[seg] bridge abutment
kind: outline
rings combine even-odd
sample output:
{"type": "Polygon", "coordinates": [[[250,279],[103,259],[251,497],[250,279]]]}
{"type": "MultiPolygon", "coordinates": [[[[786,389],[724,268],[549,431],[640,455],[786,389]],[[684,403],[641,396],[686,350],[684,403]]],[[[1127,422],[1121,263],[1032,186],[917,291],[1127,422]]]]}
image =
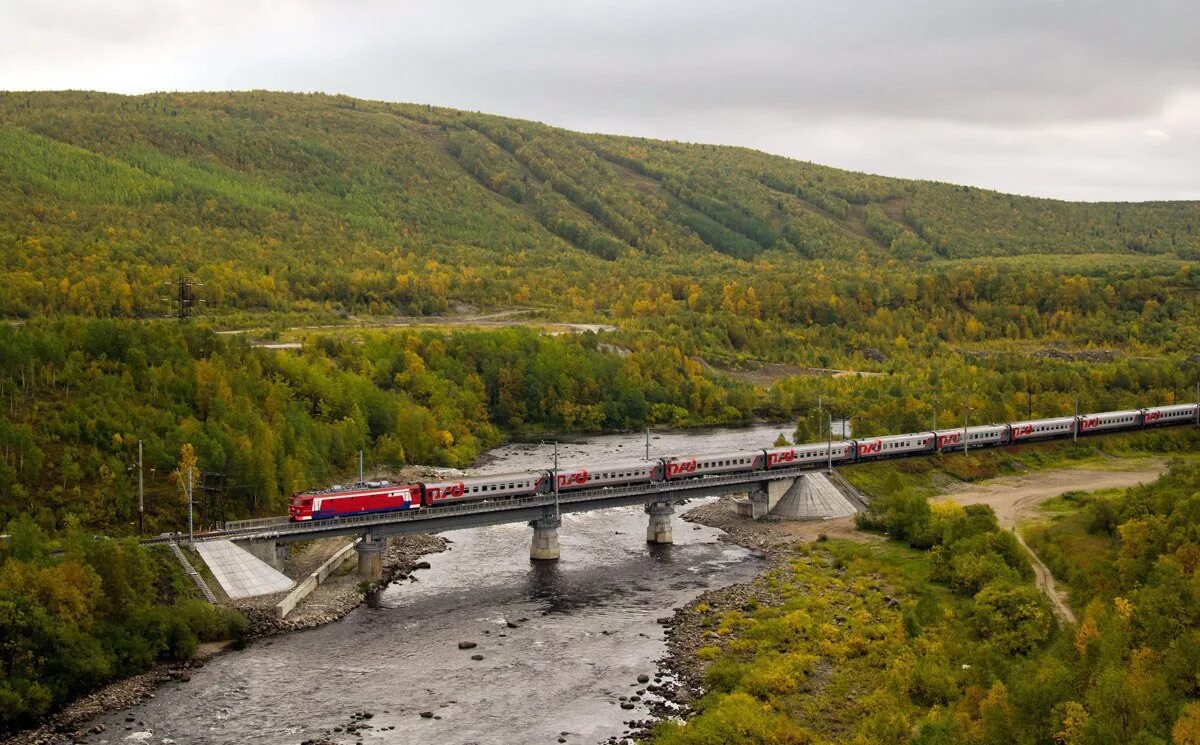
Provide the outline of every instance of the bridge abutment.
{"type": "Polygon", "coordinates": [[[649,517],[646,538],[647,543],[654,544],[673,544],[672,516],[674,512],[674,505],[668,502],[653,502],[645,505],[645,511],[649,517]]]}
{"type": "Polygon", "coordinates": [[[372,582],[382,579],[383,573],[383,554],[386,544],[386,539],[366,533],[356,546],[358,561],[358,572],[361,579],[372,582]]]}
{"type": "Polygon", "coordinates": [[[558,538],[558,529],[561,525],[561,518],[550,513],[540,518],[530,521],[529,525],[534,529],[530,550],[530,560],[545,561],[554,561],[560,559],[560,550],[558,538]]]}

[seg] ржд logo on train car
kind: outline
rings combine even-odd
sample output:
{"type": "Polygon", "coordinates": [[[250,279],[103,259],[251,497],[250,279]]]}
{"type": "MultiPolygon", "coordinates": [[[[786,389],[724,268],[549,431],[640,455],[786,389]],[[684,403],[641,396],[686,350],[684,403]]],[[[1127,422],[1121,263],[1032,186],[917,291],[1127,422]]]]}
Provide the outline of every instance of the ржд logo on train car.
{"type": "Polygon", "coordinates": [[[1020,437],[1028,436],[1033,434],[1033,426],[1029,424],[1018,427],[1012,427],[1012,435],[1013,439],[1020,437]]]}
{"type": "Polygon", "coordinates": [[[882,440],[876,440],[871,442],[860,442],[858,445],[858,454],[861,456],[872,454],[877,454],[882,452],[882,440]]]}
{"type": "Polygon", "coordinates": [[[1079,426],[1081,432],[1097,428],[1100,426],[1100,421],[1099,417],[1088,417],[1080,420],[1079,426]]]}
{"type": "Polygon", "coordinates": [[[949,445],[954,445],[961,444],[963,436],[961,432],[953,432],[955,433],[938,435],[937,440],[937,447],[941,449],[949,445]]]}
{"type": "Polygon", "coordinates": [[[428,487],[427,492],[428,498],[434,501],[447,498],[455,498],[462,497],[465,493],[465,486],[464,482],[458,482],[444,487],[428,487]]]}
{"type": "Polygon", "coordinates": [[[693,458],[683,461],[673,461],[667,463],[667,470],[666,477],[669,479],[684,474],[696,472],[697,464],[697,460],[693,458]]]}
{"type": "Polygon", "coordinates": [[[574,472],[558,474],[558,485],[560,489],[571,486],[581,486],[586,485],[589,479],[589,475],[587,469],[582,469],[574,472]]]}
{"type": "Polygon", "coordinates": [[[1144,423],[1149,423],[1157,421],[1162,418],[1162,411],[1147,411],[1144,416],[1144,423]]]}
{"type": "Polygon", "coordinates": [[[781,452],[768,452],[768,467],[773,467],[782,463],[789,463],[794,462],[796,458],[796,454],[794,449],[781,452]]]}

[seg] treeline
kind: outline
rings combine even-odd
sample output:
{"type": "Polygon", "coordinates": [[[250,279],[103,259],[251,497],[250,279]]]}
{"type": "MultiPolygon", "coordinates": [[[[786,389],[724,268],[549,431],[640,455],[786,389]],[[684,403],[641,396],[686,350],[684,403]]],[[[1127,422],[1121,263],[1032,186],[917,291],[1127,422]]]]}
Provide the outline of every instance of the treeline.
{"type": "MultiPolygon", "coordinates": [[[[828,260],[849,274],[913,276],[899,269],[938,267],[937,258],[1118,254],[1134,262],[1160,257],[1188,261],[1200,254],[1200,208],[1194,203],[1080,204],[1003,195],[984,190],[852,173],[741,149],[579,134],[532,123],[443,109],[320,96],[263,93],[118,95],[65,93],[0,93],[0,256],[0,314],[159,315],[161,283],[188,274],[204,281],[206,300],[220,308],[429,314],[444,311],[452,300],[502,305],[524,291],[526,301],[561,307],[615,308],[643,282],[728,277],[751,283],[759,274],[821,305],[832,295],[805,278],[828,269],[796,265],[805,259],[828,260]],[[581,291],[575,298],[563,293],[563,284],[581,291]],[[544,282],[548,269],[562,282],[544,282]]],[[[1031,285],[1052,296],[1079,267],[1063,264],[1031,285]]],[[[988,301],[990,292],[976,286],[953,303],[988,301]]],[[[864,296],[881,297],[883,284],[876,275],[864,296]]],[[[1045,316],[1046,298],[1020,298],[1045,316]]],[[[959,282],[938,287],[959,294],[959,282]]]]}
{"type": "Polygon", "coordinates": [[[1019,743],[1106,745],[1110,743],[1195,743],[1200,730],[1200,536],[1195,523],[1200,505],[1200,464],[1179,463],[1158,481],[1118,495],[1070,496],[1067,511],[1034,534],[1039,552],[1048,548],[1057,573],[1070,575],[1079,623],[1059,627],[1041,590],[1034,585],[1028,558],[1013,534],[1001,529],[990,507],[927,502],[905,479],[906,464],[892,464],[861,526],[888,534],[894,541],[872,545],[834,542],[805,545],[753,584],[734,607],[710,608],[706,602],[695,608],[706,643],[696,653],[706,664],[707,691],[686,723],[666,722],[655,729],[652,741],[660,744],[867,742],[992,745],[1019,743]]]}
{"type": "Polygon", "coordinates": [[[23,516],[6,523],[7,540],[0,549],[0,734],[30,725],[54,709],[108,681],[141,672],[161,660],[189,660],[201,641],[230,640],[245,633],[246,620],[234,611],[216,607],[194,597],[187,580],[164,549],[148,550],[131,540],[119,541],[94,538],[71,519],[53,542],[30,517],[23,516]]]}
{"type": "Polygon", "coordinates": [[[594,335],[547,336],[525,328],[482,332],[376,332],[312,335],[300,354],[253,348],[239,335],[222,335],[200,326],[105,320],[70,319],[0,327],[0,509],[7,518],[26,511],[51,530],[73,514],[87,525],[128,526],[136,514],[136,447],[143,442],[150,531],[177,528],[184,507],[174,475],[181,446],[193,446],[203,475],[201,508],[206,521],[280,512],[289,493],[324,485],[352,469],[362,449],[369,463],[395,468],[409,463],[463,467],[507,436],[545,432],[582,432],[659,425],[727,424],[747,420],[760,403],[752,387],[712,375],[678,349],[649,339],[623,356],[604,350],[594,335]]]}

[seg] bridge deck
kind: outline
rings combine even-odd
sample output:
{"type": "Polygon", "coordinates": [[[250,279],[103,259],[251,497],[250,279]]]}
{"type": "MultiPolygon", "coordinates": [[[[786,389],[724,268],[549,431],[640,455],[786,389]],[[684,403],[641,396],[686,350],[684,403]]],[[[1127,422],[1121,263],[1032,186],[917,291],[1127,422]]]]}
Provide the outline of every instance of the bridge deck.
{"type": "MultiPolygon", "coordinates": [[[[493,501],[473,502],[412,510],[352,516],[315,521],[290,523],[270,522],[210,532],[195,537],[196,542],[219,540],[270,540],[288,542],[368,532],[384,535],[424,532],[437,532],[536,519],[556,507],[553,493],[493,501]]],[[[564,492],[557,499],[560,512],[578,512],[666,500],[672,501],[742,492],[748,487],[767,481],[794,478],[817,469],[811,467],[748,472],[667,482],[564,492]]],[[[175,537],[148,538],[147,543],[167,542],[175,537]]]]}

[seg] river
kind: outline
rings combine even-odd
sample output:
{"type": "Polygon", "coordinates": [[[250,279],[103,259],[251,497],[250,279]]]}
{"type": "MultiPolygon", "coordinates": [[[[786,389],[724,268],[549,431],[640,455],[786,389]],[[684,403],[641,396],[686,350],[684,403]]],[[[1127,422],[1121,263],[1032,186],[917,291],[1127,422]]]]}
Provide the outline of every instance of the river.
{"type": "MultiPolygon", "coordinates": [[[[565,515],[560,533],[561,561],[535,565],[528,560],[530,529],[520,524],[450,532],[451,550],[428,557],[431,568],[415,572],[416,582],[397,582],[337,623],[268,640],[215,658],[184,682],[170,683],[142,705],[95,720],[107,728],[88,742],[217,743],[297,743],[323,737],[335,742],[450,744],[597,743],[626,731],[625,720],[646,718],[645,701],[632,710],[621,710],[618,697],[634,694],[638,674],[654,675],[654,661],[665,653],[662,627],[655,621],[707,589],[749,580],[762,565],[745,550],[718,541],[718,531],[675,521],[674,546],[647,546],[644,541],[647,518],[638,507],[565,515]],[[369,728],[352,735],[344,730],[356,711],[370,711],[369,728]],[[459,650],[459,641],[476,642],[476,649],[459,650]]],[[[651,435],[651,456],[769,446],[782,429],[775,425],[651,435]]],[[[593,437],[559,446],[560,463],[642,458],[646,444],[640,434],[593,437]]],[[[481,471],[496,472],[549,466],[553,445],[511,444],[490,452],[481,471]]]]}

